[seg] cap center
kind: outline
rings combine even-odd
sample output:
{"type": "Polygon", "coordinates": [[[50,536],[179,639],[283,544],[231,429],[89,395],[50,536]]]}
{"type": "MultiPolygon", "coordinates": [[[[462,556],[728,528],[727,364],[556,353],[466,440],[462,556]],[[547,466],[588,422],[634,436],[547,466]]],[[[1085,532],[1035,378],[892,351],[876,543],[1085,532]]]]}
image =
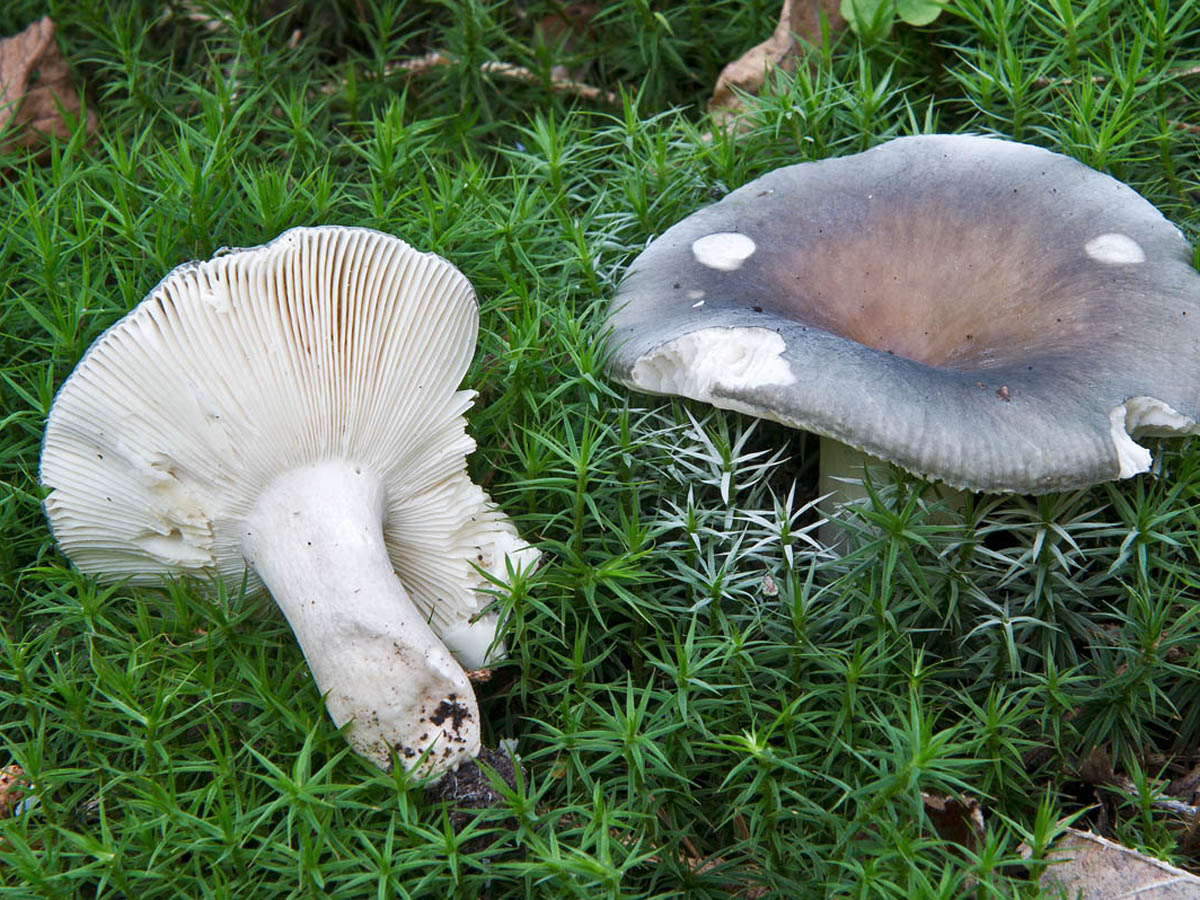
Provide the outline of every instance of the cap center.
{"type": "Polygon", "coordinates": [[[1007,215],[991,220],[967,216],[964,209],[944,209],[897,198],[871,198],[861,215],[836,219],[824,216],[783,248],[774,249],[775,260],[763,267],[771,283],[762,302],[764,309],[871,347],[935,367],[975,369],[1006,365],[1034,354],[1069,348],[1092,327],[1086,276],[1093,278],[1100,264],[1080,247],[1072,257],[1044,246],[1033,229],[1007,215]]]}

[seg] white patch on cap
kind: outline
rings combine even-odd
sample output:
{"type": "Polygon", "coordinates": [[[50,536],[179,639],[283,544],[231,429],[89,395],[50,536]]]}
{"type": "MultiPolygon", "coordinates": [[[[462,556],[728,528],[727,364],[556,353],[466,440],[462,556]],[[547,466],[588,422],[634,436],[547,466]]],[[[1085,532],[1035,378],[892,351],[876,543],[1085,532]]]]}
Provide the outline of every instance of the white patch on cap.
{"type": "Polygon", "coordinates": [[[735,232],[718,232],[699,238],[692,243],[691,249],[696,260],[707,267],[723,271],[733,271],[739,268],[757,249],[754,241],[746,235],[735,232]]]}
{"type": "Polygon", "coordinates": [[[1178,412],[1166,403],[1148,396],[1138,396],[1130,399],[1112,409],[1110,413],[1110,432],[1117,454],[1119,466],[1118,478],[1127,478],[1150,469],[1152,458],[1149,450],[1134,441],[1132,435],[1165,436],[1191,435],[1200,434],[1200,428],[1194,420],[1178,412]]]}
{"type": "Polygon", "coordinates": [[[739,389],[771,385],[788,385],[797,381],[788,362],[781,357],[787,345],[780,335],[770,329],[755,327],[713,327],[689,333],[664,344],[656,350],[638,359],[631,371],[632,383],[640,389],[655,393],[681,395],[724,408],[754,413],[750,407],[725,397],[714,397],[713,392],[723,393],[739,389]]]}
{"type": "Polygon", "coordinates": [[[1146,258],[1144,250],[1139,243],[1127,235],[1119,233],[1104,233],[1093,238],[1084,245],[1084,249],[1089,257],[1101,263],[1113,265],[1135,264],[1144,262],[1146,258]]]}

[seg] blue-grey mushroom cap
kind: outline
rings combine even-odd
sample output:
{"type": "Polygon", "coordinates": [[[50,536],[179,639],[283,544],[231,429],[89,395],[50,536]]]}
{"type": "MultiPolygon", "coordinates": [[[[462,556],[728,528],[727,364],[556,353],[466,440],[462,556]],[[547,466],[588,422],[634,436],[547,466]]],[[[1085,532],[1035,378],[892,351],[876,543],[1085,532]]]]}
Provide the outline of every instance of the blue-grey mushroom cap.
{"type": "Polygon", "coordinates": [[[1133,439],[1148,434],[1193,434],[1200,414],[1200,280],[1186,239],[1149,202],[1125,185],[1064,155],[1024,144],[977,136],[929,135],[895,139],[858,155],[788,166],[768,173],[670,228],[635,259],[613,302],[611,374],[637,391],[687,396],[834,438],[919,474],[970,490],[1048,492],[1126,477],[1150,468],[1150,453],[1133,439]]]}

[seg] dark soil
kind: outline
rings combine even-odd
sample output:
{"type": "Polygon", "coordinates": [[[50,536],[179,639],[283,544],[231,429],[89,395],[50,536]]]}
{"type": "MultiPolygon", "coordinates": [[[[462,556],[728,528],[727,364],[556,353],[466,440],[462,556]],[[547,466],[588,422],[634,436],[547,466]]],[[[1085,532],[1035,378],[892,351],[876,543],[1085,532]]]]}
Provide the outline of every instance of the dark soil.
{"type": "MultiPolygon", "coordinates": [[[[474,819],[476,811],[505,805],[503,795],[493,786],[493,782],[479,764],[480,761],[496,772],[510,788],[515,788],[516,784],[514,761],[509,753],[502,749],[495,750],[484,747],[476,759],[462,763],[456,770],[448,772],[435,784],[426,789],[425,798],[431,805],[443,800],[448,810],[452,827],[457,832],[474,819]]],[[[491,837],[485,835],[471,840],[463,849],[470,853],[483,848],[491,842],[491,837]]]]}

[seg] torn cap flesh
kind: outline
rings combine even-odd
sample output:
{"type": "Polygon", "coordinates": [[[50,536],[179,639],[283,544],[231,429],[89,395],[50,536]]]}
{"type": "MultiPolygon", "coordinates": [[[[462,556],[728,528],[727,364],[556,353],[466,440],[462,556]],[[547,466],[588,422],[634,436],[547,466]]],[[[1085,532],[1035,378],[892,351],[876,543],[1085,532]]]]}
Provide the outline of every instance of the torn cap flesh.
{"type": "Polygon", "coordinates": [[[60,548],[85,572],[109,580],[161,585],[162,576],[219,576],[237,585],[247,572],[252,590],[266,584],[294,630],[336,724],[353,720],[348,738],[358,752],[386,768],[394,751],[406,765],[432,772],[448,768],[479,751],[479,713],[467,677],[446,646],[469,668],[481,666],[495,630],[495,616],[477,617],[490,601],[480,569],[504,578],[508,558],[515,567],[537,555],[467,475],[464,457],[474,448],[463,418],[475,394],[457,389],[474,351],[479,317],[471,285],[452,264],[366,228],[297,228],[262,246],[175,268],[142,303],[95,342],[58,393],[46,426],[41,467],[49,521],[60,548]]]}
{"type": "Polygon", "coordinates": [[[813,431],[932,479],[972,490],[1041,493],[1130,476],[1150,468],[1150,453],[1133,439],[1142,434],[1194,434],[1200,409],[1200,278],[1183,235],[1134,190],[1069,158],[1025,144],[974,136],[929,135],[896,139],[859,155],[789,166],[769,173],[671,227],[635,260],[612,305],[612,375],[630,387],[653,393],[679,394],[813,431]]]}

